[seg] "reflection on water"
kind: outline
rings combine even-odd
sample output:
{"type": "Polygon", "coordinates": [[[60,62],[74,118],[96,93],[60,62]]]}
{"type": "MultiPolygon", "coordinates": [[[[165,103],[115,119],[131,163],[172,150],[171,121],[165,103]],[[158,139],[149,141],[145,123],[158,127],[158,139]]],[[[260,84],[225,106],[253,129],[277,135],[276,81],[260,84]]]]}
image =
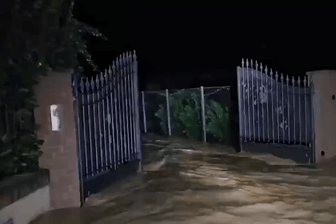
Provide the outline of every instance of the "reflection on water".
{"type": "Polygon", "coordinates": [[[300,223],[304,224],[321,223],[336,223],[336,178],[331,176],[325,171],[297,165],[289,160],[283,160],[269,155],[241,154],[236,154],[233,149],[223,146],[210,146],[179,139],[172,139],[166,140],[151,136],[147,136],[144,154],[144,172],[127,178],[115,184],[98,194],[90,196],[82,209],[65,209],[49,212],[39,217],[31,223],[93,223],[97,224],[112,223],[145,224],[156,223],[160,224],[177,223],[232,223],[236,224],[259,223],[300,223]]]}

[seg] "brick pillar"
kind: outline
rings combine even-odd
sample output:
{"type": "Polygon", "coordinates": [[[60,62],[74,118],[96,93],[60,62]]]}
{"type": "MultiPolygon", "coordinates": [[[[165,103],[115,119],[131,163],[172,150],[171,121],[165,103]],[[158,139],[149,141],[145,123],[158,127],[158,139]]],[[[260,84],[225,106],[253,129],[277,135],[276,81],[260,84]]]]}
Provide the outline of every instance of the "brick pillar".
{"type": "Polygon", "coordinates": [[[35,89],[39,106],[35,111],[35,119],[37,124],[41,125],[37,136],[45,141],[42,147],[43,154],[39,161],[41,168],[45,168],[50,170],[50,189],[51,207],[54,209],[69,207],[80,207],[80,191],[77,150],[76,131],[73,106],[73,101],[71,81],[71,75],[73,71],[66,71],[64,72],[50,72],[47,77],[42,77],[35,89]],[[55,118],[59,117],[59,130],[55,125],[55,118]],[[51,108],[58,108],[56,112],[51,113],[51,108]]]}

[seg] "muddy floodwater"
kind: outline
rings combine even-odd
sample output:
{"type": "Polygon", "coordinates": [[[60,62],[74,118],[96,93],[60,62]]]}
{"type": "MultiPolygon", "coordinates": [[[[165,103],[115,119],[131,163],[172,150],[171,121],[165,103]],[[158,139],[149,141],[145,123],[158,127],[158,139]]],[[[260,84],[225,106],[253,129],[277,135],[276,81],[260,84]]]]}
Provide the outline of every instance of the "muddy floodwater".
{"type": "Polygon", "coordinates": [[[224,223],[231,224],[293,224],[336,223],[336,177],[332,175],[336,170],[332,168],[318,169],[307,166],[299,165],[290,160],[285,160],[269,155],[259,155],[251,153],[242,153],[238,154],[231,148],[225,146],[209,145],[178,138],[163,139],[153,136],[147,136],[143,139],[145,143],[144,156],[144,172],[140,174],[135,174],[115,183],[98,194],[92,195],[88,198],[86,204],[81,208],[55,210],[42,215],[30,223],[33,224],[73,223],[102,224],[108,223],[123,224],[171,224],[175,223],[206,224],[224,223]]]}

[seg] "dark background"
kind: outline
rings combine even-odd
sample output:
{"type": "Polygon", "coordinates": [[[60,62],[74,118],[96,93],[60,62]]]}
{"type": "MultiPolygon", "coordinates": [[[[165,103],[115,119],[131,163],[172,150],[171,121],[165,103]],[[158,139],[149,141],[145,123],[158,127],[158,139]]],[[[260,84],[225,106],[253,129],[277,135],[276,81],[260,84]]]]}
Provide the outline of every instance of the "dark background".
{"type": "Polygon", "coordinates": [[[137,50],[139,65],[140,88],[144,89],[144,82],[160,82],[166,88],[170,88],[169,84],[173,86],[177,82],[181,83],[183,77],[194,80],[191,83],[187,80],[185,88],[203,85],[234,85],[236,68],[241,62],[242,57],[257,60],[280,72],[291,75],[304,75],[306,71],[322,69],[335,69],[336,49],[335,15],[332,6],[281,6],[245,5],[241,6],[186,4],[167,5],[161,4],[123,4],[97,0],[93,1],[85,0],[77,0],[75,5],[74,14],[76,18],[97,28],[108,37],[109,41],[104,41],[93,38],[89,40],[89,50],[100,69],[105,69],[120,54],[126,51],[137,50]],[[215,82],[207,83],[211,76],[215,76],[215,82]]]}
{"type": "MultiPolygon", "coordinates": [[[[291,76],[304,76],[307,71],[326,69],[336,69],[336,39],[334,6],[303,5],[287,6],[281,5],[275,6],[255,5],[257,4],[235,6],[231,5],[181,4],[124,4],[98,0],[93,1],[85,0],[77,0],[74,9],[74,17],[97,28],[108,37],[109,41],[104,41],[93,38],[89,39],[88,49],[99,68],[104,71],[118,55],[126,51],[136,50],[139,64],[139,78],[140,90],[146,90],[146,83],[158,83],[162,89],[174,89],[206,86],[231,86],[231,112],[233,117],[232,132],[238,133],[238,124],[237,79],[236,72],[237,66],[241,65],[242,58],[256,60],[281,73],[291,76]]],[[[238,134],[233,141],[238,144],[238,134]]]]}

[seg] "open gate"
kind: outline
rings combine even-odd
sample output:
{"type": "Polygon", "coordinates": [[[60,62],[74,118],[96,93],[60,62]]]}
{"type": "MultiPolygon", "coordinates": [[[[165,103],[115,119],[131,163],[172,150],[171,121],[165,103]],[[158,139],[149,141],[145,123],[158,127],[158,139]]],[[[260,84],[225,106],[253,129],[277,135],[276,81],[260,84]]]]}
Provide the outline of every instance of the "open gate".
{"type": "Polygon", "coordinates": [[[255,62],[242,59],[242,67],[238,66],[237,70],[239,113],[239,122],[241,149],[272,153],[278,156],[293,159],[298,162],[303,163],[313,163],[314,161],[312,142],[313,138],[312,115],[312,107],[311,86],[306,77],[301,81],[300,77],[297,78],[286,76],[277,72],[273,73],[272,69],[265,67],[260,63],[255,62]]]}
{"type": "Polygon", "coordinates": [[[82,194],[82,204],[86,197],[99,191],[113,181],[138,170],[141,169],[141,143],[139,117],[139,97],[137,67],[136,55],[127,52],[116,59],[108,70],[91,78],[79,77],[78,73],[72,77],[75,113],[77,126],[77,136],[79,161],[80,179],[82,194]]]}

